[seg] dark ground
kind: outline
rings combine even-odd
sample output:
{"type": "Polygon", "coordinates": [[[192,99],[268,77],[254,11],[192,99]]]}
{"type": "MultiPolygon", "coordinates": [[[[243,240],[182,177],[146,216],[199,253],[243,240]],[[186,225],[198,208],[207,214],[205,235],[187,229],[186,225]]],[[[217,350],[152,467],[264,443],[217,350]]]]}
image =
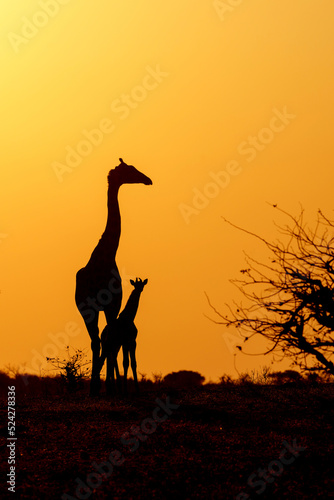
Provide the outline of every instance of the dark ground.
{"type": "Polygon", "coordinates": [[[334,498],[333,464],[334,460],[333,426],[334,408],[334,388],[332,384],[313,386],[305,384],[300,386],[271,386],[243,385],[238,386],[208,385],[192,390],[159,389],[147,391],[136,397],[110,399],[104,396],[93,399],[84,394],[73,396],[17,397],[16,494],[7,493],[5,476],[8,472],[7,423],[6,397],[1,400],[1,446],[2,498],[47,499],[73,498],[108,499],[244,499],[248,498],[273,499],[299,499],[334,498]],[[91,483],[99,477],[89,475],[96,471],[92,463],[106,462],[113,449],[119,451],[114,456],[115,461],[125,458],[122,464],[114,467],[91,494],[81,491],[76,497],[77,477],[86,483],[88,475],[91,483]],[[278,462],[284,441],[304,448],[294,457],[288,450],[282,459],[292,463],[282,465],[278,462]],[[155,411],[157,397],[165,404],[167,397],[180,407],[169,410],[170,416],[162,409],[155,411]],[[134,436],[132,426],[141,426],[146,431],[134,436]],[[267,472],[270,462],[279,475],[271,475],[267,472]],[[156,427],[152,420],[152,412],[162,420],[156,427]],[[268,481],[260,478],[259,467],[264,469],[268,481]],[[253,487],[246,484],[252,473],[253,487]]]}

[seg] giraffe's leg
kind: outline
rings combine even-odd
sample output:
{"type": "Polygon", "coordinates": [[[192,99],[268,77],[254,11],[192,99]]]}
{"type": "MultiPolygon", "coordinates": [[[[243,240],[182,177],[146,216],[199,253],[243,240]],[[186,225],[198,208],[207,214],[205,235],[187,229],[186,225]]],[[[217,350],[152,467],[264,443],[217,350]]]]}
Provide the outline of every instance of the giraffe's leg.
{"type": "Polygon", "coordinates": [[[92,395],[98,395],[100,388],[100,366],[99,362],[100,350],[100,343],[98,323],[99,313],[98,308],[93,308],[88,305],[87,301],[92,295],[92,290],[90,286],[91,280],[92,279],[90,271],[86,268],[88,267],[80,269],[77,273],[76,280],[75,301],[79,311],[84,321],[87,330],[91,339],[92,359],[92,367],[90,393],[92,395]]]}
{"type": "Polygon", "coordinates": [[[94,321],[85,321],[86,327],[90,336],[91,340],[92,358],[92,368],[90,390],[90,395],[94,396],[99,394],[100,388],[100,348],[101,342],[99,337],[98,320],[98,314],[96,314],[96,318],[94,318],[94,321]]]}
{"type": "Polygon", "coordinates": [[[113,395],[115,392],[115,378],[114,371],[116,371],[116,376],[119,377],[118,365],[116,369],[115,361],[117,362],[114,355],[113,348],[108,342],[107,344],[103,344],[102,349],[102,353],[100,359],[100,365],[101,370],[106,359],[106,364],[107,368],[106,373],[106,382],[105,380],[106,387],[106,391],[108,395],[113,395]]]}
{"type": "Polygon", "coordinates": [[[107,378],[108,376],[108,361],[110,349],[109,347],[110,339],[109,327],[106,325],[102,332],[101,337],[101,342],[102,346],[101,355],[99,359],[99,370],[101,371],[103,367],[105,360],[107,360],[107,378]]]}
{"type": "Polygon", "coordinates": [[[136,342],[130,346],[130,351],[131,365],[134,381],[136,393],[138,394],[139,392],[139,386],[137,376],[137,366],[135,353],[136,349],[136,342]]]}
{"type": "Polygon", "coordinates": [[[129,365],[129,351],[127,346],[125,345],[122,346],[123,352],[123,364],[124,376],[123,374],[124,382],[124,393],[126,396],[127,392],[127,376],[129,365]]]}
{"type": "Polygon", "coordinates": [[[119,293],[115,294],[112,301],[105,307],[104,312],[106,317],[108,332],[108,340],[106,343],[105,347],[102,351],[100,362],[101,368],[107,356],[108,356],[107,363],[107,376],[106,378],[107,392],[113,393],[115,384],[114,377],[114,372],[116,372],[117,381],[117,385],[120,386],[120,376],[117,361],[117,357],[120,347],[119,331],[118,330],[117,317],[120,309],[122,296],[122,291],[121,287],[119,293]]]}
{"type": "Polygon", "coordinates": [[[108,353],[107,358],[107,362],[106,383],[106,391],[107,395],[114,395],[115,391],[114,369],[114,364],[113,357],[111,353],[108,353]]]}
{"type": "Polygon", "coordinates": [[[116,353],[114,357],[114,365],[116,376],[117,386],[118,394],[120,394],[122,393],[121,380],[118,366],[117,357],[118,352],[116,353]]]}
{"type": "Polygon", "coordinates": [[[118,349],[112,348],[108,350],[107,359],[107,363],[106,386],[106,391],[108,395],[114,395],[116,391],[115,380],[115,374],[116,372],[117,387],[118,393],[121,393],[120,381],[120,377],[117,360],[118,349]]]}
{"type": "Polygon", "coordinates": [[[110,329],[107,324],[101,335],[102,351],[101,356],[99,362],[100,366],[100,370],[102,370],[105,359],[107,367],[106,374],[106,379],[105,383],[106,387],[106,391],[108,395],[112,395],[114,392],[114,372],[113,374],[114,367],[113,362],[111,340],[110,329]]]}

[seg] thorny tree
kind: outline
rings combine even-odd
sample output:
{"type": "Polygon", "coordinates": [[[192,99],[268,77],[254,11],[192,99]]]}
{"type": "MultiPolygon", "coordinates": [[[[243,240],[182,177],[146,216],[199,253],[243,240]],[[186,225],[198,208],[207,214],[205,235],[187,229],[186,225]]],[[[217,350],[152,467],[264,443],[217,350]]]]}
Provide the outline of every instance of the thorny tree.
{"type": "Polygon", "coordinates": [[[304,212],[302,208],[299,216],[295,217],[274,205],[272,206],[289,218],[289,223],[284,226],[277,226],[284,240],[271,243],[265,239],[226,220],[232,226],[262,241],[269,251],[268,263],[260,262],[246,255],[247,268],[240,270],[244,278],[231,280],[247,300],[247,306],[241,304],[227,305],[229,313],[225,315],[213,308],[220,318],[216,323],[240,328],[243,333],[244,342],[259,334],[272,342],[265,354],[276,352],[293,359],[293,364],[300,367],[302,371],[319,372],[326,374],[334,374],[333,354],[334,344],[334,221],[330,220],[319,209],[315,226],[311,228],[304,221],[304,212]]]}

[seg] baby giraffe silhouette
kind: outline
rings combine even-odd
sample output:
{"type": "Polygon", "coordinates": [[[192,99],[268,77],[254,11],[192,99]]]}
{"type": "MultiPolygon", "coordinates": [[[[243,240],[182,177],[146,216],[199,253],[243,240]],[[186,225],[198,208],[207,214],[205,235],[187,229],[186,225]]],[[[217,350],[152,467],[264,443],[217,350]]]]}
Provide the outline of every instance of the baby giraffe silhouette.
{"type": "Polygon", "coordinates": [[[106,387],[107,393],[112,394],[114,389],[115,382],[114,375],[115,370],[116,376],[119,389],[120,389],[120,379],[117,358],[121,346],[123,351],[124,387],[124,393],[127,394],[127,376],[129,365],[129,356],[130,358],[136,393],[140,392],[137,378],[136,348],[136,339],[138,331],[134,321],[138,308],[140,297],[144,287],[148,282],[147,278],[143,281],[136,277],[136,281],[130,280],[131,285],[134,287],[124,308],[117,318],[115,331],[110,336],[110,330],[107,325],[104,329],[101,335],[102,346],[101,369],[105,360],[107,357],[107,366],[106,387]]]}

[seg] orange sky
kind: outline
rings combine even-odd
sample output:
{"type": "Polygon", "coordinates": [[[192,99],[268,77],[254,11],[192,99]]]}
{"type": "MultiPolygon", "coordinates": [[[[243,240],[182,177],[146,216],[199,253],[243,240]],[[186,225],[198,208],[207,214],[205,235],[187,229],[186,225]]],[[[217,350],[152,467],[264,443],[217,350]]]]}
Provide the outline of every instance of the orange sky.
{"type": "MultiPolygon", "coordinates": [[[[141,300],[136,322],[138,327],[137,370],[148,375],[182,369],[196,370],[214,381],[225,372],[235,377],[233,340],[224,329],[210,322],[203,314],[210,314],[204,290],[218,309],[239,295],[229,282],[244,266],[244,250],[261,259],[265,254],[258,242],[224,224],[221,216],[272,239],[276,236],[272,220],[283,221],[266,202],[276,203],[295,214],[302,203],[311,222],[318,207],[332,215],[332,135],[334,120],[334,39],[333,35],[334,3],[330,0],[239,1],[194,2],[190,0],[162,2],[143,0],[80,2],[76,0],[20,0],[0,6],[2,75],[1,82],[1,152],[0,285],[1,331],[5,340],[0,355],[0,367],[8,364],[33,371],[45,356],[63,355],[62,342],[78,348],[89,347],[89,338],[74,302],[75,273],[86,263],[106,224],[106,174],[122,158],[152,178],[154,186],[123,186],[120,193],[122,233],[117,259],[124,281],[124,301],[130,293],[129,277],[149,278],[141,300]]],[[[269,365],[271,359],[236,355],[238,371],[269,365]]],[[[261,344],[253,343],[252,352],[259,350],[261,344]]],[[[45,374],[49,365],[43,364],[40,369],[45,374]]]]}

